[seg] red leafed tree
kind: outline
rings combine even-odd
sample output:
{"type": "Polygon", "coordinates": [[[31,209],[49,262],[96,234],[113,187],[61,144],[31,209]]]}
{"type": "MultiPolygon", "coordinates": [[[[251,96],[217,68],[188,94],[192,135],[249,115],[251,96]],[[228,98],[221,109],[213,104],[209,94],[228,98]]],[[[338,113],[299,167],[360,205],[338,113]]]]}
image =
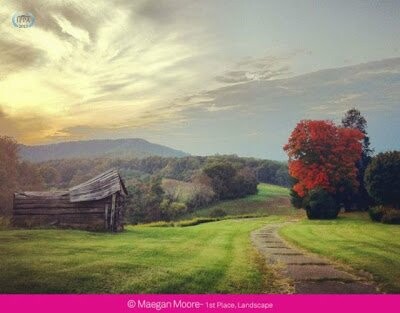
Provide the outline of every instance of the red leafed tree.
{"type": "Polygon", "coordinates": [[[302,198],[306,196],[311,190],[318,188],[323,189],[332,194],[340,192],[344,183],[355,190],[358,186],[356,162],[360,159],[362,150],[362,140],[364,136],[360,131],[355,129],[338,127],[332,121],[308,120],[303,120],[297,124],[284,148],[289,157],[289,174],[296,179],[297,183],[293,186],[293,190],[302,198]]]}

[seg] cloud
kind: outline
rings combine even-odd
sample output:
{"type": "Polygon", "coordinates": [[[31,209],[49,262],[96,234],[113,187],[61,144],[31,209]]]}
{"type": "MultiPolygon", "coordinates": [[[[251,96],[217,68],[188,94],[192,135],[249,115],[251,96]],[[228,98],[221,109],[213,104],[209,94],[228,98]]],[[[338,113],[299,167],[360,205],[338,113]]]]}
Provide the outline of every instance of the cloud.
{"type": "Polygon", "coordinates": [[[0,105],[0,135],[5,135],[14,137],[19,139],[25,142],[34,142],[41,139],[45,135],[50,123],[41,117],[34,114],[27,114],[24,116],[11,116],[5,113],[0,105]]]}
{"type": "MultiPolygon", "coordinates": [[[[339,123],[344,112],[353,107],[360,109],[369,122],[374,145],[379,152],[387,147],[400,148],[400,144],[397,138],[391,134],[400,133],[400,57],[340,68],[328,69],[289,78],[269,80],[254,80],[203,91],[180,99],[174,102],[174,108],[179,108],[180,117],[188,120],[188,124],[182,124],[182,133],[186,132],[197,138],[195,146],[184,135],[176,139],[183,145],[178,147],[194,154],[221,153],[229,153],[236,152],[243,155],[266,156],[277,159],[285,159],[282,148],[294,126],[302,119],[332,119],[339,123]],[[256,141],[249,145],[248,138],[256,141]]],[[[163,132],[169,133],[166,127],[163,132]]]]}
{"type": "Polygon", "coordinates": [[[3,76],[0,80],[0,101],[5,113],[15,116],[23,116],[24,111],[36,112],[38,116],[43,116],[59,123],[58,129],[65,129],[79,125],[98,126],[129,125],[133,127],[151,123],[170,118],[173,112],[162,108],[184,90],[192,93],[197,87],[197,71],[202,65],[195,61],[204,57],[208,50],[203,46],[207,35],[191,36],[195,32],[200,32],[201,26],[192,19],[190,28],[184,26],[191,18],[191,10],[196,2],[183,3],[174,1],[166,3],[147,1],[129,1],[119,0],[112,2],[101,0],[93,2],[33,0],[35,1],[9,1],[0,8],[0,16],[9,22],[9,17],[16,11],[30,12],[37,18],[34,27],[24,30],[15,28],[5,23],[1,24],[0,33],[0,69],[3,76]],[[2,73],[15,73],[12,77],[2,73]]]}
{"type": "Polygon", "coordinates": [[[146,17],[152,21],[152,22],[157,23],[164,25],[175,22],[180,16],[182,12],[182,7],[187,4],[175,0],[167,1],[150,0],[142,2],[138,7],[137,14],[140,16],[146,17]]]}
{"type": "Polygon", "coordinates": [[[232,67],[235,69],[224,72],[224,73],[215,77],[216,81],[222,83],[231,84],[242,83],[257,80],[265,80],[276,79],[285,75],[289,75],[289,66],[287,65],[288,59],[283,57],[280,58],[269,56],[265,57],[259,58],[245,58],[238,62],[232,67]]]}
{"type": "Polygon", "coordinates": [[[105,8],[103,3],[99,1],[95,4],[87,3],[83,4],[76,1],[68,1],[68,2],[57,0],[50,1],[42,0],[29,0],[15,1],[9,1],[9,7],[12,7],[16,11],[25,12],[29,12],[34,15],[36,20],[35,27],[51,32],[63,40],[78,40],[73,35],[64,29],[60,20],[67,21],[76,28],[87,32],[92,41],[96,40],[98,31],[103,20],[107,20],[109,16],[108,12],[105,8]]]}
{"type": "MultiPolygon", "coordinates": [[[[262,155],[264,138],[268,138],[268,149],[279,151],[293,125],[301,118],[336,118],[349,107],[356,106],[371,116],[372,123],[385,112],[390,112],[389,120],[399,116],[400,82],[400,59],[389,59],[346,67],[323,70],[294,77],[292,71],[304,73],[310,67],[307,49],[299,50],[291,54],[276,49],[262,55],[261,44],[253,51],[255,44],[250,40],[243,44],[224,45],[235,35],[246,36],[230,29],[222,30],[221,23],[232,22],[215,16],[226,9],[214,4],[195,1],[158,1],[100,0],[92,2],[52,0],[5,1],[0,8],[0,85],[1,121],[0,130],[27,142],[60,141],[74,138],[150,136],[168,144],[168,140],[182,141],[177,147],[190,152],[230,152],[247,150],[245,138],[259,141],[250,150],[256,155],[262,155]],[[14,11],[32,12],[36,18],[35,26],[28,29],[18,29],[11,26],[10,19],[14,11]],[[295,60],[296,54],[303,54],[301,70],[295,60]],[[191,137],[202,144],[197,146],[191,142],[191,137]],[[211,142],[218,137],[218,145],[211,142]],[[242,57],[253,53],[258,56],[242,57]]],[[[315,50],[313,58],[319,53],[315,50]]]]}
{"type": "Polygon", "coordinates": [[[12,41],[0,37],[0,71],[1,75],[0,79],[4,79],[8,74],[15,73],[22,71],[34,66],[39,66],[45,63],[46,59],[45,57],[46,53],[41,50],[24,43],[12,41]]]}

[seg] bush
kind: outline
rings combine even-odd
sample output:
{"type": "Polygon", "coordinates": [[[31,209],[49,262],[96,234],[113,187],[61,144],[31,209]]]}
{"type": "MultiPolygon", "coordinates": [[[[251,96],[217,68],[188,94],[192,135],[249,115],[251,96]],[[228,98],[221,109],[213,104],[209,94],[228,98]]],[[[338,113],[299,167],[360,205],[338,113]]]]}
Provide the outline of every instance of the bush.
{"type": "Polygon", "coordinates": [[[175,224],[176,226],[181,227],[185,227],[194,226],[205,223],[219,221],[219,219],[217,218],[209,218],[203,217],[205,218],[197,218],[190,220],[182,221],[175,224]]]}
{"type": "Polygon", "coordinates": [[[169,201],[165,199],[161,204],[161,216],[163,220],[168,221],[173,220],[187,212],[187,208],[185,204],[184,203],[174,202],[169,202],[169,201]]]}
{"type": "Polygon", "coordinates": [[[389,224],[400,224],[400,210],[392,209],[388,209],[384,214],[381,220],[382,223],[389,224]]]}
{"type": "Polygon", "coordinates": [[[300,209],[303,207],[303,198],[298,195],[297,192],[292,189],[290,189],[291,203],[295,208],[300,209]]]}
{"type": "Polygon", "coordinates": [[[173,227],[175,226],[173,222],[159,221],[158,222],[154,222],[146,224],[143,224],[147,227],[173,227]]]}
{"type": "Polygon", "coordinates": [[[309,195],[305,198],[304,202],[304,206],[306,210],[308,219],[335,219],[338,215],[340,208],[334,198],[326,191],[322,189],[316,189],[311,191],[309,195]]]}
{"type": "Polygon", "coordinates": [[[381,206],[377,206],[369,209],[369,213],[371,220],[378,222],[380,222],[382,219],[385,213],[385,211],[384,207],[381,206]]]}
{"type": "Polygon", "coordinates": [[[226,211],[220,208],[216,208],[210,212],[210,217],[223,217],[227,215],[226,211]]]}
{"type": "Polygon", "coordinates": [[[379,203],[392,206],[395,208],[400,208],[400,151],[393,151],[391,152],[381,153],[374,157],[366,170],[365,177],[366,188],[371,197],[375,199],[379,203]]]}

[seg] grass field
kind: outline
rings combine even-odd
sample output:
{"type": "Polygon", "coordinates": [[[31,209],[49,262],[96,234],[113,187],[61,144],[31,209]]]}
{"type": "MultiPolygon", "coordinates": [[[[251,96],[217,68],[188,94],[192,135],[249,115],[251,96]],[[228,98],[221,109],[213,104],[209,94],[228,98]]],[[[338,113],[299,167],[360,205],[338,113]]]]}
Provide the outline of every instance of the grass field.
{"type": "Polygon", "coordinates": [[[206,217],[210,216],[210,213],[216,209],[222,209],[229,215],[244,215],[248,214],[263,215],[287,215],[295,213],[295,210],[292,208],[288,197],[289,193],[288,189],[283,187],[266,184],[258,184],[258,193],[241,199],[223,201],[203,209],[197,211],[189,215],[185,216],[185,218],[200,217],[206,217]]]}
{"type": "Polygon", "coordinates": [[[216,208],[221,208],[229,215],[261,214],[270,216],[261,218],[229,219],[186,227],[168,227],[130,226],[121,234],[97,233],[72,230],[9,230],[5,219],[0,224],[6,229],[0,230],[0,293],[283,293],[286,287],[277,277],[274,270],[266,266],[251,246],[250,232],[266,224],[284,221],[295,217],[298,221],[281,228],[281,235],[299,247],[324,256],[339,263],[346,264],[357,270],[363,270],[372,274],[386,292],[400,293],[400,226],[372,223],[366,213],[341,214],[337,220],[323,221],[310,221],[305,218],[304,211],[292,209],[288,202],[288,189],[261,183],[258,194],[241,199],[222,202],[198,212],[197,217],[206,217],[216,208]]]}
{"type": "Polygon", "coordinates": [[[248,293],[279,292],[273,273],[264,268],[251,245],[249,235],[251,231],[267,223],[281,220],[282,216],[257,219],[228,220],[204,224],[192,227],[174,227],[166,228],[139,226],[129,228],[122,234],[94,233],[70,230],[0,230],[0,293],[181,293],[248,293]]]}
{"type": "Polygon", "coordinates": [[[373,275],[375,280],[378,281],[386,292],[400,293],[400,227],[397,225],[390,225],[372,222],[366,213],[353,213],[349,214],[342,214],[337,220],[325,221],[312,221],[304,219],[301,222],[292,224],[281,229],[281,235],[288,240],[299,246],[311,251],[325,256],[329,258],[351,266],[355,269],[367,271],[373,275]]]}

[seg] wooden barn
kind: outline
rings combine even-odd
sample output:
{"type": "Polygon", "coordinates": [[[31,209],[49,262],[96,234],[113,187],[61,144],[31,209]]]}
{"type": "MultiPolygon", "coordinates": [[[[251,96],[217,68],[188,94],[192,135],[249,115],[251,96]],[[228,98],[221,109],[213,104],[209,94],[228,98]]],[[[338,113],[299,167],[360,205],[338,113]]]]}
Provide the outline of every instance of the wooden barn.
{"type": "Polygon", "coordinates": [[[125,200],[127,193],[126,187],[117,170],[112,169],[99,175],[88,181],[64,191],[32,192],[20,192],[14,194],[13,217],[13,222],[15,226],[21,227],[52,226],[93,230],[105,230],[114,232],[123,230],[123,212],[125,200]]]}

